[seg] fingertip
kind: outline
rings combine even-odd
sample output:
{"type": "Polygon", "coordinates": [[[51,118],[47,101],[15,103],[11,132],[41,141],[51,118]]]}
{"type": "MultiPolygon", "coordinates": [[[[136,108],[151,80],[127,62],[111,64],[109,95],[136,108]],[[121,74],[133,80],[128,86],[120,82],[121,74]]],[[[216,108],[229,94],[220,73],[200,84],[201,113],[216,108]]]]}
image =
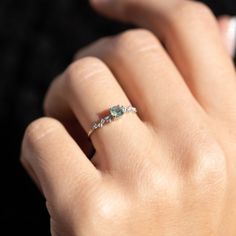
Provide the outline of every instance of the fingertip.
{"type": "Polygon", "coordinates": [[[224,43],[226,46],[227,50],[232,57],[236,56],[235,55],[236,47],[236,17],[232,17],[225,15],[218,18],[218,20],[220,29],[223,39],[224,43]]]}
{"type": "Polygon", "coordinates": [[[53,134],[54,131],[60,129],[58,130],[64,129],[63,125],[57,120],[53,118],[47,117],[41,117],[43,118],[39,118],[31,123],[32,124],[29,124],[25,131],[23,140],[22,147],[24,149],[28,149],[33,150],[38,147],[39,143],[47,143],[47,139],[49,135],[53,134]]]}
{"type": "Polygon", "coordinates": [[[228,31],[227,30],[229,41],[229,47],[231,56],[233,57],[235,56],[236,44],[236,17],[232,17],[229,22],[228,31]]]}
{"type": "Polygon", "coordinates": [[[124,5],[120,3],[122,2],[111,0],[89,0],[90,4],[92,7],[94,9],[99,13],[105,16],[106,17],[117,20],[123,21],[122,12],[123,6],[124,5]]]}

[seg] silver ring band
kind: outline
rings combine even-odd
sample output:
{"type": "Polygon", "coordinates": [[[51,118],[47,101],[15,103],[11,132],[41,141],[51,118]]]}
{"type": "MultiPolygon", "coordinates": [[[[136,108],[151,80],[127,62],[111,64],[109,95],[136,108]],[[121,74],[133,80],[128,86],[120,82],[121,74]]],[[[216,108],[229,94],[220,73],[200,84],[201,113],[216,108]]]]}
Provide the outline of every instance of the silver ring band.
{"type": "Polygon", "coordinates": [[[103,127],[105,125],[112,122],[113,121],[119,118],[125,114],[126,113],[137,113],[137,109],[135,107],[131,106],[127,106],[127,107],[119,105],[115,106],[114,106],[109,109],[109,114],[106,116],[102,118],[98,121],[97,122],[93,122],[90,130],[88,133],[88,137],[90,137],[93,133],[96,130],[103,127]]]}

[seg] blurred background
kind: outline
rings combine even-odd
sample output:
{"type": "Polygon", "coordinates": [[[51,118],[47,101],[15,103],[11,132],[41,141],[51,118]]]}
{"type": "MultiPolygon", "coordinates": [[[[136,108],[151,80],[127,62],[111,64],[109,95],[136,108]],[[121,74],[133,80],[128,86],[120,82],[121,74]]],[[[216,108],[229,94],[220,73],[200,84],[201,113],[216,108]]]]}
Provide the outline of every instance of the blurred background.
{"type": "MultiPolygon", "coordinates": [[[[49,226],[49,220],[44,199],[24,171],[19,162],[20,144],[25,127],[33,120],[42,115],[42,101],[49,84],[56,75],[65,69],[76,51],[87,44],[101,37],[118,33],[129,27],[103,18],[95,13],[90,7],[87,0],[0,0],[0,136],[1,144],[0,181],[1,185],[0,204],[0,235],[46,236],[50,235],[49,226]]],[[[206,0],[205,2],[211,7],[216,15],[227,14],[236,16],[236,0],[206,0]]]]}

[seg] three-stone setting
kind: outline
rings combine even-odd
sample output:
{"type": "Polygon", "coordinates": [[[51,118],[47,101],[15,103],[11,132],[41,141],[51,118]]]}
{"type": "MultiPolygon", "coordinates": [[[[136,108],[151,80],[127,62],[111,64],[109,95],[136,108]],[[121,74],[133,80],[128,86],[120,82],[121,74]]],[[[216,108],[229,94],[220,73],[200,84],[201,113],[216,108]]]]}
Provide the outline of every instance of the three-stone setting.
{"type": "Polygon", "coordinates": [[[136,108],[131,106],[132,105],[125,107],[126,106],[117,105],[112,107],[109,110],[109,114],[99,120],[100,121],[94,122],[92,123],[90,131],[88,133],[88,137],[90,137],[95,130],[101,128],[105,125],[112,122],[112,121],[117,119],[124,115],[126,113],[137,113],[137,109],[136,108]]]}

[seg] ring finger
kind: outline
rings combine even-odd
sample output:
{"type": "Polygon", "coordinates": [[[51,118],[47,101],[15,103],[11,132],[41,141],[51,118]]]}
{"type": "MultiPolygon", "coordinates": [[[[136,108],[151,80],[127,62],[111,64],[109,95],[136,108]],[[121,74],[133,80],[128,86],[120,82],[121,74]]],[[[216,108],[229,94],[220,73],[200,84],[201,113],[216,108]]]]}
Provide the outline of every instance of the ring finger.
{"type": "MultiPolygon", "coordinates": [[[[90,130],[92,122],[101,120],[99,118],[104,116],[104,110],[117,105],[129,106],[130,102],[126,95],[108,68],[103,62],[96,58],[90,57],[86,57],[75,62],[57,79],[52,84],[49,90],[46,100],[46,109],[48,114],[54,116],[55,113],[67,113],[67,116],[75,116],[82,126],[87,134],[90,130]]],[[[143,124],[140,120],[137,115],[127,114],[117,121],[106,125],[104,127],[97,130],[91,135],[91,139],[98,155],[102,154],[104,159],[109,153],[115,150],[119,150],[129,143],[132,133],[134,141],[136,137],[142,137],[143,124]],[[117,149],[113,149],[115,145],[117,149]]]]}

